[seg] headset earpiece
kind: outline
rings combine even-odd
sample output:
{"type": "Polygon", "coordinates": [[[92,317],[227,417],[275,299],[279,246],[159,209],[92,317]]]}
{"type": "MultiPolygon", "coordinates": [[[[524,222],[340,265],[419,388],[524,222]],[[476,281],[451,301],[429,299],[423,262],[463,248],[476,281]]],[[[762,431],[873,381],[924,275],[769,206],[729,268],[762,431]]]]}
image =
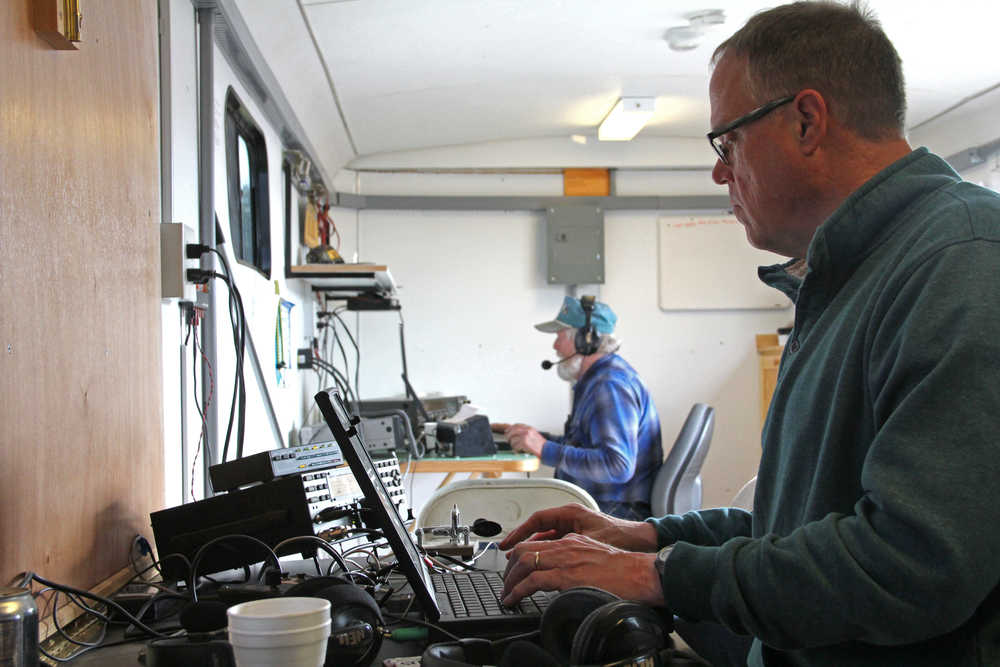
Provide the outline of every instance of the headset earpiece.
{"type": "Polygon", "coordinates": [[[584,356],[588,356],[596,353],[600,344],[600,335],[596,328],[592,322],[592,316],[596,303],[595,297],[591,295],[586,295],[580,298],[580,303],[585,315],[585,325],[577,330],[574,340],[574,345],[577,353],[584,356]]]}
{"type": "Polygon", "coordinates": [[[493,642],[485,639],[473,638],[466,638],[454,641],[432,644],[424,651],[420,663],[421,667],[466,667],[470,665],[490,665],[498,663],[494,648],[493,642]]]}
{"type": "Polygon", "coordinates": [[[563,592],[550,602],[543,614],[540,629],[540,639],[542,646],[552,654],[559,664],[569,665],[577,631],[589,614],[602,606],[619,598],[610,592],[594,587],[576,587],[563,592]]]}
{"type": "Polygon", "coordinates": [[[668,636],[671,628],[654,608],[635,602],[622,600],[610,592],[595,587],[578,587],[563,592],[551,602],[544,612],[541,625],[541,644],[560,665],[582,665],[633,664],[643,664],[640,658],[651,657],[654,662],[661,651],[672,646],[668,636]]]}
{"type": "Polygon", "coordinates": [[[604,665],[624,660],[638,661],[647,656],[653,661],[662,650],[670,647],[670,641],[667,636],[668,630],[655,610],[645,605],[631,601],[617,600],[603,605],[589,614],[577,630],[573,638],[569,664],[576,665],[600,664],[604,665]]]}

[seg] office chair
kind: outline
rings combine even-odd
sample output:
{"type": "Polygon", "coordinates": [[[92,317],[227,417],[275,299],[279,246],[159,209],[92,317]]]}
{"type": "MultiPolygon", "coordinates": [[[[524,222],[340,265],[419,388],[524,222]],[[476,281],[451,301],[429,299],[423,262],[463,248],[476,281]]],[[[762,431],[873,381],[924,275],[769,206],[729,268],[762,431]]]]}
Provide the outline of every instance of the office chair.
{"type": "Polygon", "coordinates": [[[457,504],[461,512],[461,524],[472,524],[476,519],[483,518],[500,524],[501,532],[492,539],[499,541],[536,511],[573,502],[579,503],[590,509],[600,511],[597,503],[587,491],[571,483],[556,478],[524,478],[477,479],[454,482],[437,490],[423,505],[418,513],[415,528],[450,524],[452,507],[457,504]]]}
{"type": "Polygon", "coordinates": [[[681,514],[690,510],[700,509],[702,498],[702,487],[700,471],[710,444],[714,425],[714,408],[706,404],[696,403],[692,407],[670,451],[656,474],[651,493],[651,504],[653,515],[657,517],[669,514],[681,514]]]}

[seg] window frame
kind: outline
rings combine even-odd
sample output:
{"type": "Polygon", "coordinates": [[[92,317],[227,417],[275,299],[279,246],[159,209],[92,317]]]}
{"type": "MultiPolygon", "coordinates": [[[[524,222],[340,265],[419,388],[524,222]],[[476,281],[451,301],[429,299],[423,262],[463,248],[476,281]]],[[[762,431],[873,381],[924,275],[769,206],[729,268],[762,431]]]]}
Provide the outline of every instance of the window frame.
{"type": "Polygon", "coordinates": [[[271,275],[271,247],[268,157],[264,135],[231,86],[226,92],[225,109],[226,178],[229,207],[229,241],[238,262],[254,269],[270,280],[271,275]],[[241,193],[241,173],[239,165],[239,139],[245,142],[249,164],[250,203],[249,230],[244,229],[244,214],[241,193]],[[251,248],[246,245],[245,238],[249,239],[251,248]]]}

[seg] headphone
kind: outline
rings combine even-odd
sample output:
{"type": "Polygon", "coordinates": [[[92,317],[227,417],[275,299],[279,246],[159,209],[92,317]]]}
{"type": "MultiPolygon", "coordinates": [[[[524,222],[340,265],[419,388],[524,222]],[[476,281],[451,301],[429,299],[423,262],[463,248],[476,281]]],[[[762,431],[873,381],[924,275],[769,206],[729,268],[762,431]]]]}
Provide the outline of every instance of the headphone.
{"type": "Polygon", "coordinates": [[[285,596],[317,597],[329,600],[331,604],[331,633],[327,646],[326,667],[336,667],[372,664],[382,644],[384,623],[381,612],[373,597],[362,587],[337,576],[320,576],[311,578],[293,586],[285,592],[285,596]]]}
{"type": "MultiPolygon", "coordinates": [[[[325,665],[329,667],[368,665],[374,661],[382,644],[385,624],[380,610],[374,599],[363,587],[336,576],[317,576],[293,585],[280,595],[288,597],[318,597],[330,601],[331,632],[327,645],[325,665]]],[[[214,600],[205,600],[192,603],[181,612],[180,623],[188,632],[188,637],[152,641],[147,646],[147,667],[169,667],[194,664],[232,665],[232,651],[225,637],[225,631],[228,621],[226,609],[232,604],[214,600]]],[[[270,597],[265,594],[254,597],[270,597]]]]}
{"type": "Polygon", "coordinates": [[[672,620],[646,605],[621,599],[609,592],[594,587],[579,587],[567,590],[556,597],[544,611],[539,632],[535,633],[540,645],[514,637],[492,643],[484,639],[470,639],[434,644],[426,649],[421,659],[421,667],[466,667],[489,664],[505,667],[522,667],[529,664],[547,667],[596,665],[614,667],[667,665],[672,642],[668,636],[672,628],[672,620]]]}
{"type": "Polygon", "coordinates": [[[600,343],[600,335],[596,328],[592,322],[592,314],[596,305],[596,297],[592,295],[585,295],[580,298],[580,303],[585,315],[585,323],[583,327],[578,329],[575,335],[574,342],[576,352],[581,355],[588,356],[597,353],[600,343]]]}

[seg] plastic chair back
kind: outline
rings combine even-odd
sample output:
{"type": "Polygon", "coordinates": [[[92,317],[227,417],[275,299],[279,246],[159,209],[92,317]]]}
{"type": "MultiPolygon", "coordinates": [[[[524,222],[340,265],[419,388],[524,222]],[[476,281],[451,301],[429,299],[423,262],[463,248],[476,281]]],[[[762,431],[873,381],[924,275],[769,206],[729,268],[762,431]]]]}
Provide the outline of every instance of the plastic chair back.
{"type": "Polygon", "coordinates": [[[421,508],[418,513],[415,527],[446,526],[451,524],[451,512],[454,505],[459,507],[461,525],[471,525],[476,519],[484,518],[501,524],[502,533],[491,539],[499,541],[536,511],[575,502],[599,512],[599,507],[591,495],[582,488],[560,479],[537,478],[510,478],[465,480],[452,483],[436,491],[421,508]]]}
{"type": "Polygon", "coordinates": [[[714,425],[714,408],[706,404],[696,403],[692,407],[674,444],[657,473],[651,493],[651,504],[654,517],[669,514],[681,514],[691,510],[700,509],[702,498],[702,487],[700,471],[711,442],[714,425]]]}

